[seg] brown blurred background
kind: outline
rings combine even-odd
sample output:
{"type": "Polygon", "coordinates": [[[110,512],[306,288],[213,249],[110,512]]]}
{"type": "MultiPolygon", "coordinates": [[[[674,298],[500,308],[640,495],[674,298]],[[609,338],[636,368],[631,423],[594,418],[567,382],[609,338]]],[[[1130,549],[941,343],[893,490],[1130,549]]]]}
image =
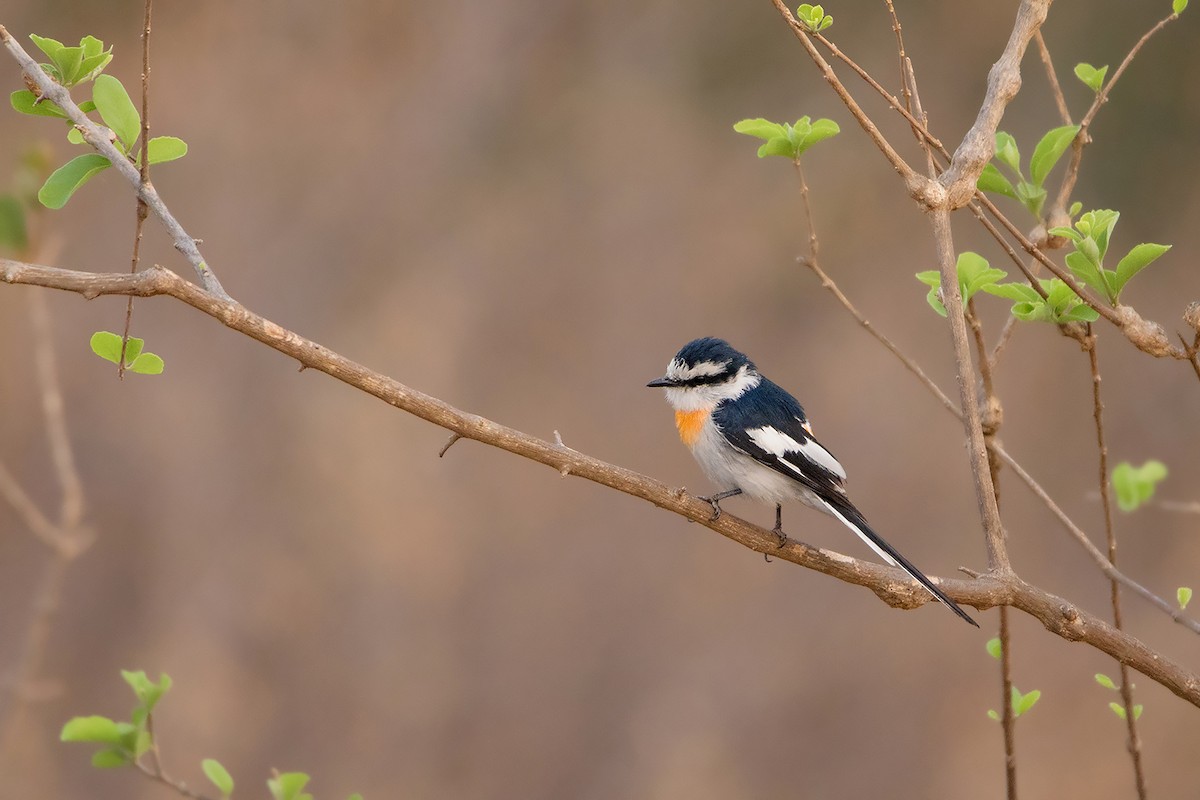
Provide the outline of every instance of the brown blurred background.
{"type": "MultiPolygon", "coordinates": [[[[997,664],[983,650],[997,612],[976,633],[939,608],[894,612],[868,592],[755,554],[639,501],[468,441],[437,458],[448,433],[316,374],[168,299],[137,302],[133,330],[167,361],[165,376],[118,381],[86,347],[92,330],[120,330],[124,300],[49,296],[71,428],[98,542],[71,570],[47,650],[48,672],[63,692],[36,707],[0,765],[2,797],[160,798],[167,792],[131,773],[93,771],[85,747],[57,743],[60,724],[74,713],[126,714],[131,702],[117,670],[167,671],[177,682],[157,721],[169,772],[201,786],[200,758],[219,757],[252,798],[271,767],[312,772],[317,797],[496,798],[1001,797],[1003,780],[997,664]]],[[[154,23],[153,132],[186,138],[189,157],[156,170],[154,181],[232,293],[252,309],[413,386],[468,410],[697,491],[709,488],[675,435],[661,394],[642,388],[686,339],[724,335],[799,396],[851,475],[852,495],[882,533],[932,575],[985,564],[959,425],[794,262],[804,245],[795,180],[784,160],[756,160],[754,142],[730,130],[741,117],[833,117],[845,131],[806,160],[825,266],[868,317],[953,392],[948,334],[912,273],[934,266],[930,229],[767,2],[681,4],[656,2],[329,3],[159,3],[154,23]]],[[[1186,302],[1197,298],[1199,69],[1194,8],[1144,50],[1097,121],[1077,195],[1088,207],[1119,207],[1115,249],[1156,240],[1176,247],[1133,285],[1126,299],[1174,331],[1186,302]]],[[[1067,644],[1018,614],[1013,651],[1017,686],[1044,694],[1017,732],[1021,788],[1028,797],[1132,797],[1123,729],[1091,675],[1118,670],[1095,650],[1067,644]]],[[[1020,327],[998,370],[1007,445],[1097,542],[1103,537],[1086,358],[1049,327],[1020,327]]],[[[1114,460],[1160,458],[1172,469],[1160,498],[1197,500],[1200,385],[1187,365],[1145,357],[1100,325],[1109,442],[1114,460]]],[[[898,2],[933,128],[951,147],[973,120],[988,69],[1006,41],[1016,3],[898,2]]],[[[29,351],[29,288],[0,287],[0,455],[47,508],[58,502],[29,351]]],[[[1001,491],[1015,565],[1027,579],[1107,616],[1108,585],[1031,493],[1005,473],[1001,491]]],[[[1115,65],[1170,4],[1058,1],[1045,30],[1075,116],[1091,96],[1070,74],[1076,61],[1115,65]]],[[[63,267],[127,270],[135,205],[127,187],[109,172],[49,219],[63,267]]],[[[23,40],[31,31],[73,43],[89,32],[117,46],[111,74],[137,85],[141,4],[8,0],[0,21],[23,40]]],[[[1200,582],[1199,517],[1151,509],[1118,517],[1122,569],[1162,593],[1200,582]]],[[[1200,713],[1144,678],[1136,681],[1149,783],[1155,797],[1195,797],[1200,713]]],[[[0,669],[16,662],[45,554],[7,506],[0,506],[0,669]]],[[[833,5],[833,39],[887,85],[896,87],[894,41],[883,3],[833,5]]],[[[1025,88],[1003,121],[1029,155],[1039,134],[1059,123],[1035,56],[1026,58],[1025,88]]],[[[1128,628],[1173,659],[1200,665],[1200,641],[1139,600],[1125,599],[1128,628]]],[[[0,179],[23,146],[50,137],[60,162],[74,153],[53,122],[0,113],[0,179]]],[[[834,520],[795,508],[787,513],[792,536],[869,558],[834,520]]],[[[847,81],[911,160],[921,163],[907,130],[859,83],[847,81]]],[[[150,224],[144,258],[189,273],[157,225],[150,224]]],[[[958,245],[1006,264],[966,215],[957,220],[958,245]]],[[[730,511],[770,524],[770,509],[735,500],[730,511]]],[[[985,299],[989,340],[998,333],[1005,305],[985,299]]],[[[12,64],[0,68],[9,91],[20,87],[12,64]]]]}

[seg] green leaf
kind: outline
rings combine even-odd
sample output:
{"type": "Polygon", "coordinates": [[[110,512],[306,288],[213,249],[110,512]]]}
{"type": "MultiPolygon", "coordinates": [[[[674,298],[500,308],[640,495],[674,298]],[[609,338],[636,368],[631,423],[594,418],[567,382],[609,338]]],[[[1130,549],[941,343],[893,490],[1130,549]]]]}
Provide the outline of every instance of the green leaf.
{"type": "MultiPolygon", "coordinates": [[[[160,680],[156,683],[150,680],[144,671],[130,671],[122,670],[121,674],[126,683],[132,688],[140,703],[147,713],[152,712],[154,707],[163,695],[171,688],[172,682],[168,675],[160,672],[160,680]]],[[[119,337],[118,337],[117,352],[118,358],[120,350],[119,337]]],[[[131,346],[133,342],[132,336],[130,342],[131,346]]],[[[141,339],[138,348],[140,352],[141,339]]]]}
{"type": "Polygon", "coordinates": [[[132,758],[129,752],[120,748],[104,748],[94,753],[91,758],[91,763],[93,767],[104,769],[124,767],[132,763],[132,758]]]}
{"type": "Polygon", "coordinates": [[[1193,590],[1189,587],[1179,587],[1177,590],[1177,601],[1181,610],[1186,609],[1193,595],[1193,590]]]}
{"type": "Polygon", "coordinates": [[[1079,126],[1072,125],[1055,128],[1046,133],[1036,146],[1030,161],[1031,178],[1033,183],[1040,187],[1049,173],[1065,151],[1071,144],[1079,130],[1079,126]]]}
{"type": "Polygon", "coordinates": [[[995,138],[995,157],[1018,175],[1020,175],[1020,154],[1014,137],[1004,131],[997,131],[995,138]]]}
{"type": "Polygon", "coordinates": [[[989,709],[987,712],[987,716],[994,721],[1000,721],[1001,718],[999,713],[993,709],[989,709]]]}
{"type": "Polygon", "coordinates": [[[1033,216],[1039,217],[1047,195],[1046,189],[1038,185],[1021,180],[1015,187],[1017,198],[1033,216]]]}
{"type": "Polygon", "coordinates": [[[760,118],[742,120],[734,124],[733,128],[736,132],[765,140],[769,140],[778,137],[786,137],[786,132],[783,125],[760,118]]]}
{"type": "Polygon", "coordinates": [[[117,334],[105,331],[98,331],[93,334],[90,340],[90,345],[93,352],[100,357],[113,363],[119,362],[122,337],[117,334]]]}
{"type": "Polygon", "coordinates": [[[65,46],[60,42],[51,38],[43,37],[31,33],[29,39],[49,58],[54,62],[58,54],[65,46]]]}
{"type": "Polygon", "coordinates": [[[1073,243],[1078,243],[1083,239],[1083,235],[1071,227],[1053,227],[1046,232],[1050,235],[1070,239],[1073,243]]]}
{"type": "Polygon", "coordinates": [[[130,337],[125,347],[125,358],[127,365],[136,359],[142,352],[144,345],[144,340],[136,337],[130,337]]]}
{"type": "Polygon", "coordinates": [[[1065,260],[1067,265],[1075,276],[1089,287],[1106,297],[1112,302],[1113,298],[1107,283],[1102,275],[1102,271],[1098,269],[1092,261],[1083,253],[1079,251],[1074,251],[1066,255],[1065,260]]]}
{"type": "Polygon", "coordinates": [[[0,196],[0,251],[7,251],[13,254],[21,253],[28,245],[28,240],[24,207],[17,197],[7,194],[0,196]]]}
{"type": "MultiPolygon", "coordinates": [[[[822,118],[806,126],[808,130],[799,140],[796,145],[796,156],[798,156],[817,143],[840,133],[840,127],[830,119],[822,118]]],[[[799,120],[794,129],[800,129],[799,120]]],[[[802,120],[807,121],[807,116],[802,120]]]]}
{"type": "Polygon", "coordinates": [[[1117,297],[1131,278],[1170,249],[1172,246],[1150,243],[1143,243],[1137,245],[1124,257],[1119,262],[1116,269],[1115,289],[1117,297]]]}
{"type": "Polygon", "coordinates": [[[69,143],[76,145],[83,144],[85,140],[80,130],[76,127],[71,127],[68,129],[67,138],[69,143]]]}
{"type": "Polygon", "coordinates": [[[104,50],[102,41],[89,35],[82,38],[80,43],[84,56],[80,69],[79,82],[85,82],[94,79],[107,65],[112,59],[112,47],[104,50]]]}
{"type": "Polygon", "coordinates": [[[1113,469],[1112,482],[1117,498],[1117,503],[1121,510],[1128,512],[1135,510],[1138,505],[1138,494],[1135,471],[1132,465],[1127,462],[1122,462],[1113,469]]]}
{"type": "Polygon", "coordinates": [[[94,152],[75,157],[52,173],[38,192],[38,200],[49,209],[61,209],[75,192],[96,174],[111,166],[107,158],[94,152]]]}
{"type": "Polygon", "coordinates": [[[150,164],[169,162],[183,157],[188,152],[188,145],[180,138],[169,136],[152,137],[148,142],[148,159],[150,164]]]}
{"type": "Polygon", "coordinates": [[[1014,706],[1013,708],[1014,716],[1020,716],[1028,712],[1037,703],[1040,698],[1040,690],[1034,690],[1021,696],[1014,688],[1014,706]]]}
{"type": "Polygon", "coordinates": [[[71,87],[77,83],[81,73],[80,69],[84,56],[82,47],[63,47],[53,59],[61,77],[60,82],[67,87],[71,87]]]}
{"type": "Polygon", "coordinates": [[[63,727],[60,734],[60,741],[67,742],[99,742],[109,744],[118,744],[121,740],[121,731],[116,722],[106,717],[97,716],[76,717],[67,722],[63,727]]]}
{"type": "Polygon", "coordinates": [[[125,153],[130,152],[140,133],[140,116],[124,87],[118,79],[110,75],[99,75],[94,82],[93,99],[102,118],[107,126],[114,131],[123,146],[125,153]]]}
{"type": "Polygon", "coordinates": [[[983,291],[1004,298],[1018,302],[1038,303],[1042,302],[1042,298],[1033,287],[1028,284],[1013,283],[995,284],[983,287],[983,291]]]}
{"type": "Polygon", "coordinates": [[[1089,64],[1081,62],[1075,66],[1074,72],[1078,79],[1091,89],[1094,93],[1099,93],[1101,89],[1108,69],[1108,65],[1098,68],[1096,68],[1089,64]]]}
{"type": "Polygon", "coordinates": [[[1100,315],[1096,310],[1082,303],[1060,313],[1055,321],[1060,323],[1073,322],[1094,322],[1098,320],[1100,315]]]}
{"type": "Polygon", "coordinates": [[[1098,673],[1094,676],[1097,683],[1103,687],[1112,690],[1116,690],[1117,688],[1114,682],[1106,674],[1098,673]]]}
{"type": "Polygon", "coordinates": [[[991,268],[988,261],[976,253],[969,251],[964,251],[957,257],[956,268],[964,303],[968,301],[979,291],[988,286],[995,285],[996,281],[1007,277],[1007,273],[1002,270],[991,268]]]}
{"type": "Polygon", "coordinates": [[[1133,708],[1133,712],[1135,721],[1139,719],[1142,714],[1144,708],[1142,704],[1135,704],[1133,708]]]}
{"type": "Polygon", "coordinates": [[[303,773],[282,773],[268,780],[268,787],[275,800],[297,800],[304,788],[310,780],[309,776],[303,773]]]}
{"type": "Polygon", "coordinates": [[[206,776],[223,795],[227,797],[232,794],[234,787],[234,783],[232,778],[224,766],[214,759],[205,759],[201,761],[202,770],[206,776]]]}
{"type": "Polygon", "coordinates": [[[1120,719],[1125,720],[1126,718],[1126,712],[1123,706],[1116,702],[1110,702],[1109,707],[1120,719]]]}
{"type": "Polygon", "coordinates": [[[998,660],[1002,657],[1002,647],[1000,639],[997,637],[989,640],[985,646],[988,653],[994,658],[998,660]]]}
{"type": "Polygon", "coordinates": [[[1168,474],[1166,466],[1158,460],[1149,460],[1140,467],[1134,467],[1128,462],[1122,462],[1113,469],[1112,483],[1116,492],[1118,505],[1123,511],[1130,512],[1136,509],[1153,497],[1156,487],[1168,474]]]}
{"type": "Polygon", "coordinates": [[[1173,0],[1172,7],[1174,15],[1179,15],[1187,8],[1188,0],[1173,0]]]}
{"type": "Polygon", "coordinates": [[[1010,181],[1002,174],[994,164],[990,163],[984,167],[977,182],[977,188],[982,191],[991,192],[1004,195],[1014,199],[1018,199],[1016,192],[1010,181]]]}
{"type": "Polygon", "coordinates": [[[796,156],[795,146],[786,136],[771,139],[759,147],[757,154],[760,159],[769,156],[780,156],[792,159],[796,156]]]}
{"type": "Polygon", "coordinates": [[[1068,217],[1073,218],[1079,215],[1079,214],[1082,209],[1082,202],[1076,200],[1070,207],[1068,211],[1068,217]]]}
{"type": "Polygon", "coordinates": [[[940,270],[931,270],[917,273],[915,277],[923,283],[931,287],[926,297],[928,303],[935,312],[944,317],[948,315],[939,297],[939,293],[941,282],[940,270]]]}
{"type": "Polygon", "coordinates": [[[346,799],[349,800],[363,800],[363,796],[359,793],[354,793],[346,799]]]}
{"type": "Polygon", "coordinates": [[[24,114],[67,119],[67,115],[55,104],[47,99],[37,103],[37,98],[30,90],[22,90],[11,93],[10,98],[10,103],[15,110],[24,114]]]}
{"type": "Polygon", "coordinates": [[[143,374],[161,374],[164,369],[164,362],[162,358],[152,353],[143,353],[130,363],[128,369],[136,373],[143,374]]]}

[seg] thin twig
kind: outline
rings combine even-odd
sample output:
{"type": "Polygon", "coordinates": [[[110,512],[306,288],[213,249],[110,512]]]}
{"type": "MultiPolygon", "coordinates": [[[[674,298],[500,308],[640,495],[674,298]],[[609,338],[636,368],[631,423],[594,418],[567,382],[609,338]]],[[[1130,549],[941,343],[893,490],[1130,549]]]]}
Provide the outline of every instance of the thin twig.
{"type": "Polygon", "coordinates": [[[133,765],[139,772],[153,780],[170,788],[182,796],[194,800],[213,800],[208,796],[191,789],[182,781],[173,779],[159,771],[145,765],[136,760],[133,765]]]}
{"type": "Polygon", "coordinates": [[[29,529],[51,551],[34,593],[31,617],[17,663],[13,666],[10,688],[14,698],[0,725],[0,752],[4,752],[23,728],[25,711],[35,693],[32,689],[44,669],[45,656],[54,617],[59,607],[66,573],[70,563],[90,546],[93,535],[81,527],[84,507],[83,491],[66,427],[63,399],[58,380],[53,344],[53,334],[44,297],[32,297],[30,306],[31,324],[35,345],[33,358],[47,431],[50,452],[61,494],[56,522],[52,521],[41,511],[6,468],[0,463],[0,493],[13,507],[29,529]]]}
{"type": "Polygon", "coordinates": [[[1072,121],[1069,109],[1066,103],[1065,98],[1054,67],[1052,58],[1040,28],[1035,34],[1034,40],[1037,46],[1057,108],[1064,125],[1071,125],[1072,121]]]}
{"type": "Polygon", "coordinates": [[[231,299],[199,251],[196,240],[189,235],[163,202],[152,183],[148,183],[143,186],[138,168],[110,140],[111,131],[95,123],[82,112],[72,99],[68,90],[51,78],[29,55],[4,26],[0,24],[0,39],[23,70],[38,87],[44,97],[59,107],[78,128],[86,142],[107,158],[115,170],[131,184],[168,231],[176,248],[191,264],[204,288],[211,293],[223,298],[231,299]]]}
{"type": "MultiPolygon", "coordinates": [[[[1117,563],[1117,543],[1113,522],[1112,507],[1108,485],[1108,456],[1103,424],[1103,405],[1101,393],[1101,376],[1098,363],[1097,338],[1089,325],[1086,339],[1091,375],[1093,402],[1093,415],[1095,423],[1098,452],[1098,482],[1103,509],[1108,550],[1108,561],[1115,567],[1117,563]]],[[[1128,732],[1128,748],[1132,761],[1139,800],[1146,800],[1147,794],[1145,777],[1142,763],[1141,742],[1138,731],[1129,670],[1125,664],[1119,663],[1121,682],[1120,689],[1128,732]]],[[[1123,629],[1120,595],[1120,584],[1114,579],[1111,583],[1111,601],[1114,627],[1123,629]]]]}
{"type": "MultiPolygon", "coordinates": [[[[149,124],[149,93],[151,21],[153,0],[145,0],[142,39],[141,114],[139,188],[139,193],[136,203],[136,220],[130,272],[137,272],[144,224],[148,214],[148,208],[141,196],[149,182],[149,160],[148,156],[149,124]]],[[[134,298],[130,295],[127,299],[123,333],[118,363],[118,378],[122,380],[126,369],[126,354],[130,333],[134,298]]]]}
{"type": "Polygon", "coordinates": [[[438,457],[440,458],[444,457],[446,453],[450,448],[452,446],[463,437],[457,433],[453,433],[445,444],[438,453],[438,457]]]}
{"type": "Polygon", "coordinates": [[[1010,651],[1011,637],[1007,605],[999,608],[999,636],[1001,647],[1001,667],[1002,707],[1001,716],[1005,756],[1006,796],[1008,800],[1017,800],[1015,737],[1015,721],[1012,699],[1012,672],[1010,651]]]}
{"type": "Polygon", "coordinates": [[[1089,129],[1091,124],[1102,106],[1107,103],[1112,89],[1147,41],[1169,23],[1179,17],[1173,13],[1157,23],[1139,39],[1095,97],[1092,104],[1080,122],[1080,128],[1072,142],[1072,156],[1054,205],[1055,209],[1063,209],[1069,198],[1076,182],[1082,159],[1083,150],[1091,140],[1089,129]]]}

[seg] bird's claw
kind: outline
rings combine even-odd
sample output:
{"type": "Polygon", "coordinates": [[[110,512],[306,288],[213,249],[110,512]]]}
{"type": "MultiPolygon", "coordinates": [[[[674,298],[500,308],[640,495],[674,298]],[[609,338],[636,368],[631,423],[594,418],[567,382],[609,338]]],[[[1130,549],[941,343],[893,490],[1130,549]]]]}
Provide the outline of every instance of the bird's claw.
{"type": "Polygon", "coordinates": [[[713,514],[708,521],[711,523],[717,521],[723,512],[719,505],[719,501],[710,496],[705,496],[696,498],[710,504],[713,509],[713,514]]]}

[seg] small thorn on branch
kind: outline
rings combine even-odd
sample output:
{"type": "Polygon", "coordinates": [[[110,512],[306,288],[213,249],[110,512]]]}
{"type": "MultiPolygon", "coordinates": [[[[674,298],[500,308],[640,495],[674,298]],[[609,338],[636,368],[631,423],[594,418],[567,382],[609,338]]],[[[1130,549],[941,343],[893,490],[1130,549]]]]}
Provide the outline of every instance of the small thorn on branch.
{"type": "Polygon", "coordinates": [[[452,446],[463,437],[457,433],[453,433],[445,444],[438,453],[438,457],[442,458],[450,448],[452,446]]]}

